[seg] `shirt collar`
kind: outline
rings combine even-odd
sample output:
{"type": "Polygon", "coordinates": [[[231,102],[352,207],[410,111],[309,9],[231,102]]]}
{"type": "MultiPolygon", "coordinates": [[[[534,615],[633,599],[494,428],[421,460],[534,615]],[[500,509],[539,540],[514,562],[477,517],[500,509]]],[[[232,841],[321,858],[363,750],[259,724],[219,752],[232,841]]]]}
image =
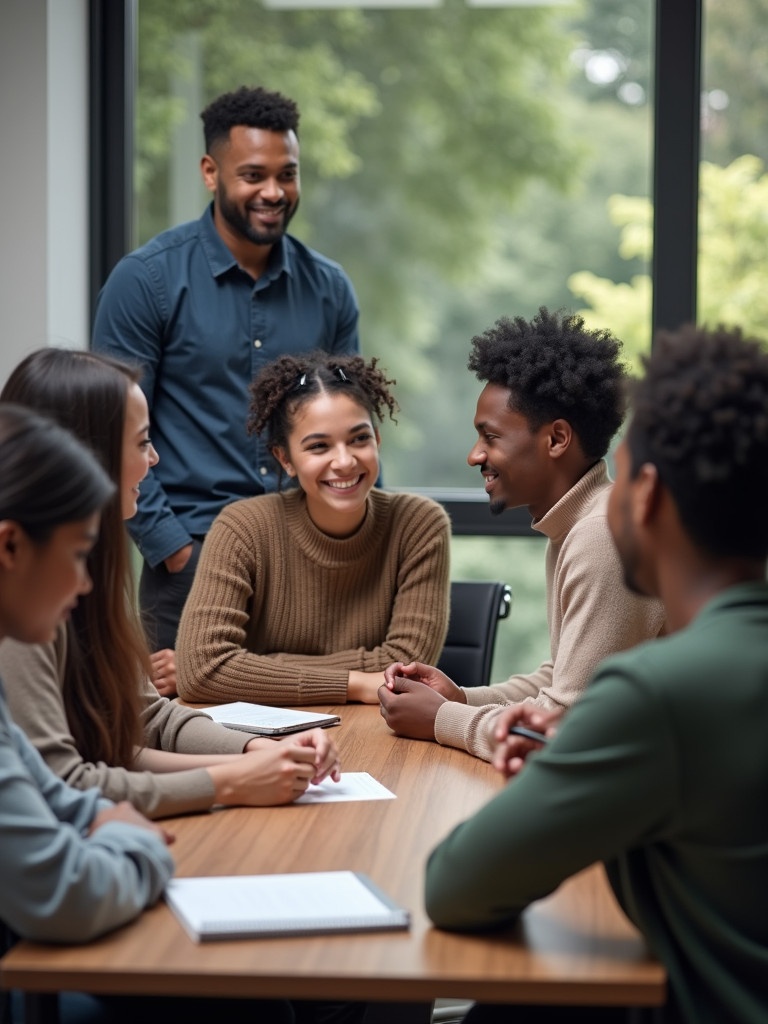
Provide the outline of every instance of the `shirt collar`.
{"type": "MultiPolygon", "coordinates": [[[[200,219],[200,240],[214,278],[218,277],[238,267],[236,259],[220,237],[214,222],[212,200],[200,219]]],[[[284,272],[293,275],[293,246],[291,236],[284,235],[272,248],[265,273],[260,280],[270,281],[275,280],[284,272]]]]}

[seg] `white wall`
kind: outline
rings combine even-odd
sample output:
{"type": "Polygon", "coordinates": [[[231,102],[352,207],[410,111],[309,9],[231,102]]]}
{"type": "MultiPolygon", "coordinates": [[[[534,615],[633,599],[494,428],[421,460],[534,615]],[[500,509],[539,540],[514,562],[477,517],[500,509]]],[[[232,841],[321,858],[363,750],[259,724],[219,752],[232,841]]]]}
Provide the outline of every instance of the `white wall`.
{"type": "Polygon", "coordinates": [[[88,42],[87,0],[48,0],[47,38],[48,42],[47,191],[48,200],[47,239],[48,288],[47,343],[82,348],[87,347],[90,331],[88,297],[88,42]]]}
{"type": "Polygon", "coordinates": [[[0,383],[24,354],[46,343],[85,346],[88,336],[87,253],[87,0],[3,0],[0,39],[0,127],[3,153],[0,180],[0,383]]]}

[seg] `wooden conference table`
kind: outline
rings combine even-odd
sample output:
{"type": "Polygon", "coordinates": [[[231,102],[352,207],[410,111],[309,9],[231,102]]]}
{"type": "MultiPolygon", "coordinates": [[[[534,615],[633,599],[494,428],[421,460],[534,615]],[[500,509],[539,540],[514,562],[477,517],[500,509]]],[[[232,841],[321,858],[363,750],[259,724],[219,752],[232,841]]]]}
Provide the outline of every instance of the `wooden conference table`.
{"type": "Polygon", "coordinates": [[[433,930],[423,910],[424,860],[438,839],[489,799],[504,784],[489,765],[461,752],[425,742],[395,739],[385,725],[376,706],[347,705],[328,709],[341,715],[342,725],[333,730],[345,771],[366,771],[397,795],[396,800],[223,810],[170,820],[177,838],[173,849],[179,875],[250,874],[318,870],[352,869],[366,872],[386,893],[412,911],[412,928],[406,932],[193,943],[162,902],[122,929],[86,946],[61,948],[22,941],[0,964],[0,984],[34,993],[73,990],[112,993],[351,999],[374,1001],[428,1001],[441,997],[499,1002],[654,1006],[665,1001],[665,971],[646,951],[643,941],[619,910],[600,866],[589,868],[527,911],[518,926],[503,933],[467,936],[433,930]]]}

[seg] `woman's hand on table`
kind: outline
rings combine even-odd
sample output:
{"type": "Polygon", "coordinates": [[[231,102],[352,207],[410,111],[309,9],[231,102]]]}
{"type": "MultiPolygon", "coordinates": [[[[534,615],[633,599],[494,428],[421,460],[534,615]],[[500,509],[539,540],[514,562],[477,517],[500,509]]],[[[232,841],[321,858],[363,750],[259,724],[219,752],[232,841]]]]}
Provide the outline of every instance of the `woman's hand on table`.
{"type": "Polygon", "coordinates": [[[250,745],[243,754],[222,764],[211,766],[208,770],[214,783],[216,803],[232,806],[272,806],[291,802],[301,795],[312,782],[317,783],[329,776],[338,782],[340,776],[340,766],[337,749],[331,738],[320,728],[276,740],[268,740],[263,743],[250,745]]]}
{"type": "Polygon", "coordinates": [[[371,704],[375,704],[379,702],[378,693],[379,688],[384,682],[384,672],[366,672],[350,669],[348,681],[347,697],[348,701],[371,704]]]}
{"type": "Polygon", "coordinates": [[[93,835],[100,827],[111,822],[119,822],[135,826],[153,832],[168,845],[172,844],[175,839],[175,835],[161,825],[148,819],[131,804],[127,801],[120,801],[107,808],[100,810],[93,819],[88,831],[88,835],[93,835]]]}
{"type": "Polygon", "coordinates": [[[284,743],[293,742],[305,747],[313,749],[315,754],[315,774],[310,781],[314,784],[318,784],[329,776],[336,782],[340,781],[341,773],[338,751],[335,744],[327,731],[320,728],[295,734],[280,741],[284,743]]]}

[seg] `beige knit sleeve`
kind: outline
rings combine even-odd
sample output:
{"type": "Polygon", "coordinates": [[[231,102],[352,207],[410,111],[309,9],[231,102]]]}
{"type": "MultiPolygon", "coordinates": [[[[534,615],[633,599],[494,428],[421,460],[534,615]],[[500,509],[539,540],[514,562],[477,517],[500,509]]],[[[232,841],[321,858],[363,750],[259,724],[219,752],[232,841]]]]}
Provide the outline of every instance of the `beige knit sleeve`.
{"type": "Polygon", "coordinates": [[[552,648],[553,666],[551,682],[540,690],[533,703],[545,710],[570,707],[582,694],[600,662],[607,657],[658,635],[664,623],[664,610],[659,601],[639,596],[629,591],[624,583],[624,573],[604,516],[586,517],[573,527],[561,548],[554,584],[557,601],[555,626],[552,630],[552,648]]]}
{"type": "MultiPolygon", "coordinates": [[[[605,658],[658,635],[664,623],[664,613],[660,602],[631,593],[624,584],[623,571],[604,515],[593,515],[580,520],[570,531],[559,553],[553,579],[554,604],[550,626],[552,658],[533,673],[515,675],[494,687],[494,702],[527,702],[547,711],[569,708],[580,697],[600,662],[605,658]]],[[[467,691],[469,702],[476,704],[484,703],[481,695],[467,691]]]]}
{"type": "Polygon", "coordinates": [[[226,728],[212,721],[207,715],[179,704],[160,695],[147,678],[142,689],[142,706],[141,715],[144,747],[177,753],[213,755],[242,753],[252,736],[242,732],[226,728]]]}
{"type": "Polygon", "coordinates": [[[663,626],[664,614],[660,602],[632,594],[623,584],[623,572],[603,514],[582,519],[572,528],[560,552],[552,584],[554,591],[554,610],[550,624],[552,657],[532,673],[513,675],[503,682],[489,687],[465,688],[467,705],[449,701],[439,708],[435,723],[435,736],[438,742],[465,750],[488,761],[494,748],[489,734],[502,705],[525,702],[547,711],[569,708],[582,694],[600,662],[606,657],[657,636],[663,626]]]}
{"type": "Polygon", "coordinates": [[[70,729],[63,700],[61,679],[66,648],[64,633],[61,629],[55,643],[37,645],[23,644],[7,638],[0,646],[0,668],[13,718],[26,734],[53,772],[75,789],[99,788],[105,797],[115,801],[128,800],[143,813],[152,818],[208,809],[213,804],[214,788],[209,773],[203,768],[160,774],[147,771],[132,771],[123,767],[85,760],[76,745],[70,729]]]}

